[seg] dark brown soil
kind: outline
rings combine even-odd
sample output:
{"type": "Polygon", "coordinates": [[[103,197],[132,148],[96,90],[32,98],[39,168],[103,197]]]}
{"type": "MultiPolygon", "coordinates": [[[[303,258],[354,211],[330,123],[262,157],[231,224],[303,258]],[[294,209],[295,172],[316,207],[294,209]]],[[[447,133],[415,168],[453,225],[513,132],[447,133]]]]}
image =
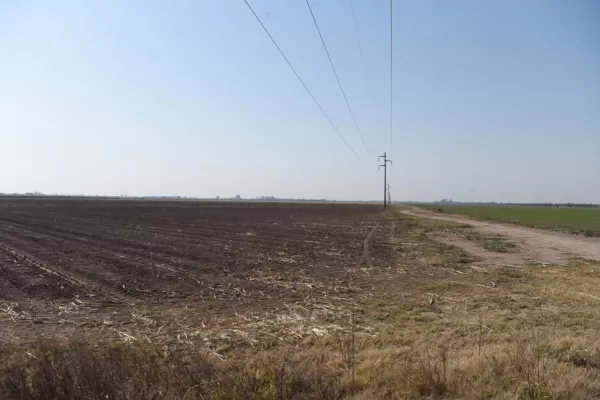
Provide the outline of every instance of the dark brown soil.
{"type": "MultiPolygon", "coordinates": [[[[206,312],[229,312],[270,310],[288,302],[299,302],[311,296],[343,295],[351,280],[357,290],[371,289],[385,281],[385,270],[391,265],[393,257],[390,235],[394,223],[377,205],[161,201],[58,199],[0,199],[0,303],[17,305],[17,309],[38,304],[86,304],[94,312],[108,311],[126,305],[182,304],[182,300],[206,312]],[[371,272],[358,273],[366,268],[371,272]]],[[[15,320],[15,313],[4,310],[15,320]]]]}

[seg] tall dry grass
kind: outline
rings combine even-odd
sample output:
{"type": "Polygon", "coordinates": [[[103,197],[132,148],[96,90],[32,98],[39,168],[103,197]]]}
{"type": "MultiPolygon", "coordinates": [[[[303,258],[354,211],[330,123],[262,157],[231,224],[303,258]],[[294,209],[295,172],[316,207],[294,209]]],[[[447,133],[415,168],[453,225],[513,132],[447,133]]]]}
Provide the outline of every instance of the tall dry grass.
{"type": "Polygon", "coordinates": [[[264,399],[306,399],[341,398],[344,394],[331,371],[318,359],[291,357],[275,360],[268,357],[236,362],[225,363],[207,358],[202,352],[189,349],[168,350],[146,345],[117,343],[109,346],[94,346],[84,343],[74,343],[64,346],[45,343],[32,348],[4,346],[0,350],[0,399],[40,400],[85,399],[264,399]]]}
{"type": "Polygon", "coordinates": [[[401,399],[414,398],[507,399],[591,399],[600,397],[600,375],[598,369],[585,364],[586,360],[571,356],[557,357],[555,343],[536,336],[503,343],[483,343],[474,333],[470,345],[455,349],[442,346],[377,346],[372,343],[363,346],[351,355],[357,366],[348,365],[347,346],[341,350],[326,345],[303,349],[286,348],[249,354],[224,361],[210,358],[197,349],[164,349],[146,345],[121,343],[105,346],[75,343],[63,346],[46,343],[33,347],[4,346],[0,350],[0,398],[28,400],[99,399],[274,399],[401,399]]]}

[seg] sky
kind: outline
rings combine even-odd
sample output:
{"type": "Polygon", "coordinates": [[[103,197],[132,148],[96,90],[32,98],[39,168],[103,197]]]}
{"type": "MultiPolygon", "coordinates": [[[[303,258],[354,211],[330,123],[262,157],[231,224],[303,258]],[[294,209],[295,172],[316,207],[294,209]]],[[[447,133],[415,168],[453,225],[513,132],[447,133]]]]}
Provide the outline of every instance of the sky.
{"type": "Polygon", "coordinates": [[[390,147],[390,13],[388,0],[309,0],[367,146],[362,143],[337,84],[305,0],[248,0],[253,8],[356,154],[349,150],[313,102],[242,0],[90,1],[1,0],[0,5],[0,193],[40,191],[47,194],[224,196],[374,200],[383,196],[383,171],[378,171],[377,156],[385,152],[394,161],[388,175],[393,200],[430,201],[448,197],[458,201],[573,202],[600,202],[600,2],[593,0],[459,0],[453,1],[393,0],[393,143],[390,147]]]}

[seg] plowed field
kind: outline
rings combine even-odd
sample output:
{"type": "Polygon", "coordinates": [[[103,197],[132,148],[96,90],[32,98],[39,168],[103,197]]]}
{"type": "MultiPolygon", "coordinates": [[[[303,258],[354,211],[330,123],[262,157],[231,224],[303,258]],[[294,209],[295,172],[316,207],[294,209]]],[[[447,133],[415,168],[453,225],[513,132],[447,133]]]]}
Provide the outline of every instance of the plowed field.
{"type": "Polygon", "coordinates": [[[196,306],[206,322],[215,315],[222,316],[245,311],[254,312],[274,310],[290,304],[305,304],[311,299],[333,296],[352,298],[354,293],[370,290],[386,279],[385,271],[392,259],[391,234],[394,222],[375,205],[210,202],[56,199],[1,199],[0,204],[0,304],[5,316],[27,325],[55,325],[66,315],[76,322],[98,314],[105,318],[123,309],[157,307],[196,306]]]}

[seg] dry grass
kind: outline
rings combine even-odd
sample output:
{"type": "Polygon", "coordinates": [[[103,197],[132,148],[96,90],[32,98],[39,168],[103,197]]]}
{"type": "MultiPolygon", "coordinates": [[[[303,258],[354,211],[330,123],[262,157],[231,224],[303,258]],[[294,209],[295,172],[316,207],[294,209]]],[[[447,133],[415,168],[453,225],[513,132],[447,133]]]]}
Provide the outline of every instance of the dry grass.
{"type": "Polygon", "coordinates": [[[97,347],[82,343],[72,343],[66,346],[43,344],[30,348],[2,348],[2,363],[0,367],[0,393],[3,398],[30,400],[53,399],[226,399],[250,398],[271,399],[308,399],[337,398],[342,396],[334,376],[319,358],[299,358],[290,353],[277,358],[267,355],[260,359],[256,358],[235,364],[225,364],[207,357],[201,352],[184,349],[162,349],[154,347],[123,343],[97,347]]]}
{"type": "Polygon", "coordinates": [[[505,253],[510,253],[518,251],[518,246],[507,238],[500,235],[494,235],[484,234],[471,229],[460,229],[453,232],[462,238],[479,243],[484,249],[492,252],[505,253]]]}
{"type": "MultiPolygon", "coordinates": [[[[471,257],[460,249],[436,242],[429,233],[449,229],[464,229],[398,215],[393,241],[399,259],[375,292],[353,287],[349,297],[313,298],[311,305],[283,305],[279,311],[261,314],[240,314],[227,328],[190,332],[176,340],[157,340],[153,335],[142,341],[144,325],[156,332],[162,325],[144,313],[135,313],[136,339],[96,345],[86,343],[7,345],[0,347],[0,398],[33,400],[44,399],[353,399],[455,398],[460,399],[590,399],[600,396],[600,262],[576,259],[569,267],[527,266],[484,268],[474,265],[471,257]]],[[[286,282],[283,277],[267,278],[284,285],[303,285],[317,293],[331,282],[286,282]]],[[[7,304],[1,311],[16,321],[30,321],[31,315],[7,304]]],[[[66,315],[77,312],[77,304],[59,311],[66,315]]]]}

